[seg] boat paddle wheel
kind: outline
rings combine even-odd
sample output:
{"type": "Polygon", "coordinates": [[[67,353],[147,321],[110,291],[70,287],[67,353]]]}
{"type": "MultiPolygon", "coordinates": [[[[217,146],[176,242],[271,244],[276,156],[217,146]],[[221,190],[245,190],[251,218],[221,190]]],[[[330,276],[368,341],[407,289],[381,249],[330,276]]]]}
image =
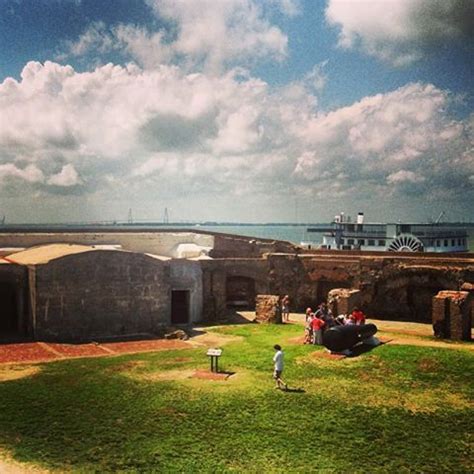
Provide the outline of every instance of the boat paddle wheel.
{"type": "Polygon", "coordinates": [[[423,251],[423,244],[417,237],[410,234],[401,234],[394,239],[390,244],[387,251],[396,252],[419,252],[423,251]]]}

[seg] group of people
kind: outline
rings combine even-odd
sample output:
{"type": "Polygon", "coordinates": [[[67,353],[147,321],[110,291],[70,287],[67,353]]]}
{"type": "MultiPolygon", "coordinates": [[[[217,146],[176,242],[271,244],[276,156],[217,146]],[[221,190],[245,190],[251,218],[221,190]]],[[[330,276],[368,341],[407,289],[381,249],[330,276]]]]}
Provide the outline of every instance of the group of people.
{"type": "MultiPolygon", "coordinates": [[[[306,311],[305,339],[304,344],[317,344],[322,345],[322,340],[324,331],[332,327],[340,325],[360,325],[365,324],[366,320],[365,314],[356,306],[350,314],[341,314],[335,318],[325,302],[319,304],[319,308],[314,312],[309,306],[306,311]]],[[[284,363],[284,354],[281,346],[277,344],[274,347],[275,353],[273,358],[274,368],[273,377],[275,381],[275,388],[284,390],[288,390],[288,386],[282,378],[284,363]]],[[[282,317],[283,321],[288,321],[289,309],[289,298],[287,294],[286,296],[280,298],[279,306],[282,310],[282,317]],[[284,312],[283,308],[287,309],[284,312]],[[286,314],[286,319],[283,315],[286,314]]]]}
{"type": "Polygon", "coordinates": [[[360,325],[365,324],[366,318],[364,314],[359,308],[355,307],[351,313],[347,314],[342,314],[335,317],[324,301],[315,312],[309,306],[306,310],[305,338],[304,343],[309,344],[322,345],[324,331],[332,327],[340,325],[360,325]]]}

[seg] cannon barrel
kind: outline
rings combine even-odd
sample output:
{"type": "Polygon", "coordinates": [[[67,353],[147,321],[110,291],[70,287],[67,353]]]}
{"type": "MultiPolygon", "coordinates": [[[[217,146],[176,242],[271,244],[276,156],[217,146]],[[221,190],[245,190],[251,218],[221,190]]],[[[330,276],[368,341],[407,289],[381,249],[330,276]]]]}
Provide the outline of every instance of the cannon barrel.
{"type": "Polygon", "coordinates": [[[350,349],[358,343],[375,335],[377,331],[377,327],[373,324],[367,324],[363,325],[357,325],[335,326],[325,331],[323,335],[323,345],[332,352],[339,352],[350,349]]]}

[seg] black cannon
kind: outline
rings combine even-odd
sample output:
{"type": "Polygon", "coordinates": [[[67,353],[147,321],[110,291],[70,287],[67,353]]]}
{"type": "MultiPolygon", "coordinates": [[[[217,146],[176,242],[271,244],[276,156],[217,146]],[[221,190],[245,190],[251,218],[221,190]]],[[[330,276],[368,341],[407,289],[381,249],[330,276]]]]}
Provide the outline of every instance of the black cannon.
{"type": "Polygon", "coordinates": [[[352,349],[357,344],[375,335],[377,331],[377,327],[373,324],[366,324],[362,325],[357,325],[335,326],[325,331],[323,335],[323,345],[332,352],[340,352],[352,349]]]}

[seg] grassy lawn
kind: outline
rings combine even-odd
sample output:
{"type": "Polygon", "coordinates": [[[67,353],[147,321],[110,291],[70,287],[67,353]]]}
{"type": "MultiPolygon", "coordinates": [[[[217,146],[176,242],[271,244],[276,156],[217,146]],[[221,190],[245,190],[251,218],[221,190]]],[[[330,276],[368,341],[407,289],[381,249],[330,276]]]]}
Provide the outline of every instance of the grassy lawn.
{"type": "Polygon", "coordinates": [[[319,356],[322,349],[295,344],[294,338],[301,334],[301,326],[249,325],[216,328],[219,333],[240,337],[224,347],[222,369],[237,373],[226,381],[214,381],[189,378],[194,369],[209,367],[203,348],[94,359],[76,359],[45,364],[27,377],[0,383],[0,449],[17,459],[54,469],[82,472],[219,471],[274,472],[474,472],[473,449],[474,427],[473,392],[474,355],[471,350],[385,345],[354,359],[334,360],[319,356]],[[298,391],[283,392],[274,389],[271,377],[274,343],[282,344],[286,355],[285,380],[298,391]]]}

